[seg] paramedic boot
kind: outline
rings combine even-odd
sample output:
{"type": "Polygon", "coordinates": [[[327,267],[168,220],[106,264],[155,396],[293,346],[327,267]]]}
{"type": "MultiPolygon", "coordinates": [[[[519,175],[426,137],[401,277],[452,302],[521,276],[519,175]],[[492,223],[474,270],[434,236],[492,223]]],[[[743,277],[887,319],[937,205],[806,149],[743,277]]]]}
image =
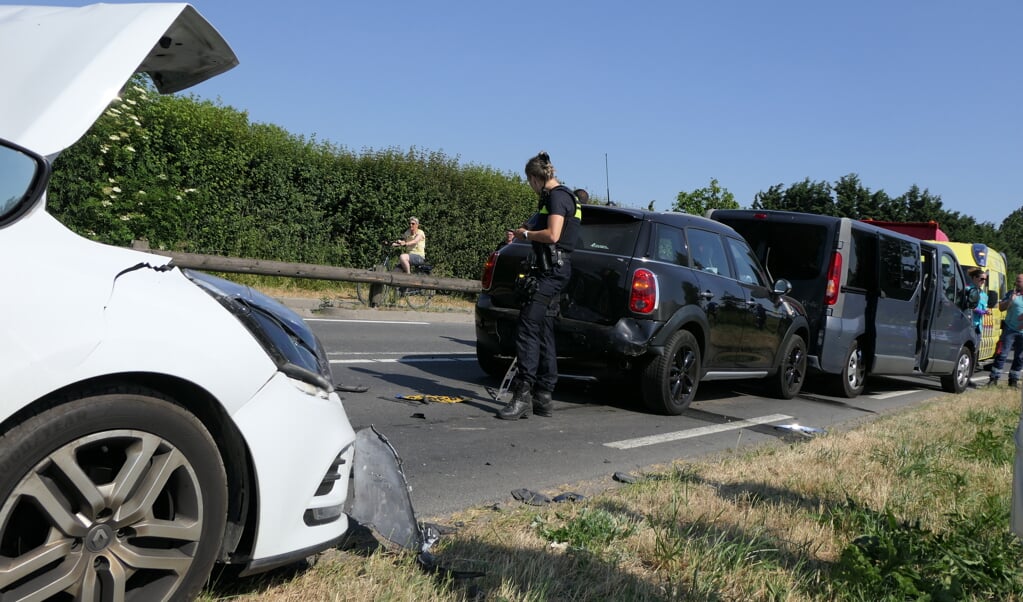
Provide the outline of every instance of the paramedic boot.
{"type": "Polygon", "coordinates": [[[532,408],[530,386],[522,381],[512,387],[513,397],[498,413],[499,418],[507,420],[516,420],[520,418],[528,418],[532,408]]]}
{"type": "Polygon", "coordinates": [[[537,390],[532,397],[532,411],[534,415],[545,417],[551,417],[553,412],[553,406],[552,395],[550,391],[541,390],[537,390]]]}

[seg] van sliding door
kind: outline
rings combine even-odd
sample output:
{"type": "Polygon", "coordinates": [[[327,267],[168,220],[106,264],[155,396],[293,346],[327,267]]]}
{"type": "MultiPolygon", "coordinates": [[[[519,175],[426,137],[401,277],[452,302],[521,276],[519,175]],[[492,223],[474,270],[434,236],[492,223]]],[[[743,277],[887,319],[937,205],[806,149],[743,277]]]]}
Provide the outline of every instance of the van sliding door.
{"type": "Polygon", "coordinates": [[[876,330],[874,362],[871,372],[882,374],[910,374],[916,367],[920,297],[920,276],[921,272],[919,243],[879,233],[878,240],[878,295],[874,322],[876,330]]]}
{"type": "Polygon", "coordinates": [[[921,362],[921,369],[928,373],[947,374],[953,370],[961,347],[972,326],[972,321],[957,301],[965,295],[966,282],[957,262],[953,256],[942,250],[937,253],[938,271],[934,306],[930,310],[933,316],[930,327],[926,334],[928,338],[927,353],[921,362]]]}

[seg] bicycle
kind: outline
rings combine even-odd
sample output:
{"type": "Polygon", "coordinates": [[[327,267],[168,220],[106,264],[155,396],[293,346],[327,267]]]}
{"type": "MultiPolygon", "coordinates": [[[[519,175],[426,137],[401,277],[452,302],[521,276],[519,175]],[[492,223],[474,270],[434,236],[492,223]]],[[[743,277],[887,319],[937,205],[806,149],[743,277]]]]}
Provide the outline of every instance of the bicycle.
{"type": "MultiPolygon", "coordinates": [[[[361,303],[370,307],[397,305],[402,299],[413,311],[428,307],[436,293],[433,289],[400,286],[396,287],[383,283],[377,283],[357,282],[356,287],[357,297],[361,303]]],[[[367,270],[389,273],[395,269],[396,261],[390,242],[384,242],[381,260],[367,270]]],[[[428,264],[411,265],[412,274],[430,275],[433,266],[428,264]]]]}

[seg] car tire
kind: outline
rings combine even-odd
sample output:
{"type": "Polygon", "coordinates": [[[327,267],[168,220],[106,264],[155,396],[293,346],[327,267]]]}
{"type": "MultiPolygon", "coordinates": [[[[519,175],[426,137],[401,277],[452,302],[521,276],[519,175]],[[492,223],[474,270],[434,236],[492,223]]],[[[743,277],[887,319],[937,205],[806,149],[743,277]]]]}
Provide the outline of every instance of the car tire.
{"type": "Polygon", "coordinates": [[[0,577],[0,598],[17,599],[65,595],[69,599],[137,599],[152,600],[191,599],[199,594],[218,555],[226,523],[227,489],[224,465],[213,438],[200,421],[184,409],[145,391],[120,391],[73,400],[32,416],[0,438],[0,553],[14,570],[0,577]]]}
{"type": "Polygon", "coordinates": [[[958,354],[954,369],[952,373],[941,377],[941,383],[943,391],[950,393],[960,394],[966,390],[974,370],[974,356],[970,349],[963,347],[958,354]]]}
{"type": "Polygon", "coordinates": [[[696,394],[701,374],[701,358],[700,349],[695,337],[689,331],[680,330],[669,338],[662,355],[657,356],[645,367],[641,376],[641,384],[644,400],[648,408],[653,411],[670,415],[678,415],[688,408],[696,394]]]}
{"type": "Polygon", "coordinates": [[[781,359],[779,369],[771,378],[771,383],[770,387],[775,396],[781,399],[790,399],[798,395],[805,381],[807,368],[807,361],[806,344],[802,337],[793,334],[785,343],[782,349],[781,359]]]}
{"type": "Polygon", "coordinates": [[[858,340],[852,344],[847,353],[841,373],[834,376],[834,390],[837,395],[846,398],[854,398],[861,394],[865,386],[866,372],[866,366],[858,340]]]}
{"type": "Polygon", "coordinates": [[[512,362],[512,358],[503,358],[490,351],[477,347],[476,355],[478,364],[483,371],[490,376],[496,378],[503,378],[507,372],[512,362]]]}

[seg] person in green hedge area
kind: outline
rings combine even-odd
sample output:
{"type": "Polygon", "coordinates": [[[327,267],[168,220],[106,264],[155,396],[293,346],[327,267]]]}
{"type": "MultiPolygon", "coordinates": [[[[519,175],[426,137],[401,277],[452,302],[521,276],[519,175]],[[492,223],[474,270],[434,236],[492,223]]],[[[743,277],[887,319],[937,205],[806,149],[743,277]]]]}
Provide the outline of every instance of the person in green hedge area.
{"type": "Polygon", "coordinates": [[[402,238],[392,243],[392,246],[405,247],[406,251],[402,253],[399,260],[401,269],[406,273],[411,274],[411,265],[421,265],[425,264],[425,244],[426,240],[425,233],[419,226],[419,221],[417,217],[411,217],[409,221],[409,227],[403,234],[402,238]]]}

